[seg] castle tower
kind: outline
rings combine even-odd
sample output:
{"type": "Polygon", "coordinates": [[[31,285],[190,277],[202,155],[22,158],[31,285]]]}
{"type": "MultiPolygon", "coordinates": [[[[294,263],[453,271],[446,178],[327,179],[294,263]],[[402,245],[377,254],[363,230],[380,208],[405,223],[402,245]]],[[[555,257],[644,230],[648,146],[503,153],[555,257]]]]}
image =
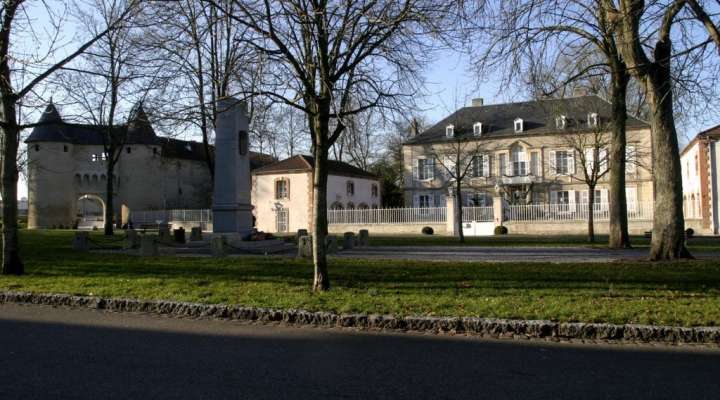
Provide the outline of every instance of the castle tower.
{"type": "Polygon", "coordinates": [[[32,132],[26,141],[28,149],[28,228],[72,227],[74,221],[74,204],[76,203],[75,178],[73,171],[73,146],[70,139],[63,133],[64,121],[52,101],[46,108],[38,121],[40,123],[32,132]]]}
{"type": "Polygon", "coordinates": [[[227,98],[219,101],[218,106],[219,111],[216,124],[215,163],[213,204],[213,233],[238,234],[242,237],[246,237],[252,230],[251,181],[248,145],[248,137],[249,123],[245,110],[245,104],[233,98],[227,98]]]}

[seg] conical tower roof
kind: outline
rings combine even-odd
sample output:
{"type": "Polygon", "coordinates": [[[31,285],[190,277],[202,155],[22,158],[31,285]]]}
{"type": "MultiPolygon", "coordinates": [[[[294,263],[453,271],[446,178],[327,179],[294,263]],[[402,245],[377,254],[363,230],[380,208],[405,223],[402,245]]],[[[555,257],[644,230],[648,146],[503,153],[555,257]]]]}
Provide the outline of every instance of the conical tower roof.
{"type": "Polygon", "coordinates": [[[43,141],[50,142],[71,142],[63,133],[63,127],[64,123],[60,114],[53,102],[51,100],[41,115],[37,122],[37,126],[33,130],[26,142],[39,142],[43,141]]]}

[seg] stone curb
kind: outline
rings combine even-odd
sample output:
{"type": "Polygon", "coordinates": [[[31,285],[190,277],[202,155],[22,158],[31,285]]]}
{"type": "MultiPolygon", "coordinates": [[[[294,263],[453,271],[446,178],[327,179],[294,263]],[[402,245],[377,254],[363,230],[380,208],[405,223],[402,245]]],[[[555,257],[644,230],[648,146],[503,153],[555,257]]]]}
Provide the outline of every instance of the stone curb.
{"type": "Polygon", "coordinates": [[[140,312],[183,317],[201,317],[265,323],[282,323],[292,325],[423,332],[465,334],[496,338],[508,338],[604,341],[623,341],[651,343],[720,345],[720,327],[679,327],[629,324],[621,325],[598,323],[561,323],[543,320],[517,320],[464,317],[397,317],[390,315],[341,314],[329,312],[313,312],[291,309],[282,310],[276,309],[164,301],[146,301],[129,299],[20,292],[0,292],[0,303],[20,303],[81,308],[88,308],[118,312],[140,312]]]}

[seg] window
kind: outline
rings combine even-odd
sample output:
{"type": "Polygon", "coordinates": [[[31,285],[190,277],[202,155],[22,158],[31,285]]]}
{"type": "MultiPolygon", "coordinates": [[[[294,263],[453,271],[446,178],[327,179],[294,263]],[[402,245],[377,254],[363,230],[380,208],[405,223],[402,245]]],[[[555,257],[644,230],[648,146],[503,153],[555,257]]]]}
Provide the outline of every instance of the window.
{"type": "Polygon", "coordinates": [[[504,153],[499,155],[498,161],[499,167],[498,165],[499,171],[499,176],[506,176],[507,174],[507,154],[504,153]]]}
{"type": "Polygon", "coordinates": [[[275,198],[279,200],[280,199],[285,199],[289,198],[289,181],[286,179],[280,179],[275,181],[275,198]]]}
{"type": "Polygon", "coordinates": [[[519,146],[515,146],[512,150],[511,157],[512,155],[512,176],[523,176],[527,175],[527,171],[525,157],[525,153],[524,149],[519,146]]]}
{"type": "Polygon", "coordinates": [[[569,151],[555,151],[555,170],[557,174],[569,174],[571,169],[570,168],[570,158],[569,151]]]}
{"type": "Polygon", "coordinates": [[[514,129],[515,133],[519,133],[523,132],[524,128],[524,123],[523,119],[519,118],[516,118],[514,122],[514,129]]]}
{"type": "MultiPolygon", "coordinates": [[[[637,169],[637,158],[636,149],[634,145],[626,145],[626,173],[632,175],[636,173],[637,169]]],[[[688,179],[689,177],[689,161],[688,163],[688,179]]]]}
{"type": "Polygon", "coordinates": [[[153,148],[153,155],[157,155],[158,153],[158,149],[154,147],[153,148]]]}
{"type": "Polygon", "coordinates": [[[478,122],[473,125],[473,133],[475,136],[479,136],[482,135],[482,123],[478,122]]]}
{"type": "Polygon", "coordinates": [[[539,176],[541,175],[540,170],[540,161],[539,152],[534,151],[536,152],[531,152],[530,169],[530,174],[534,176],[539,176]]]}
{"type": "Polygon", "coordinates": [[[39,152],[40,151],[40,147],[37,143],[34,147],[36,152],[39,152]]]}
{"type": "Polygon", "coordinates": [[[130,147],[126,147],[126,150],[127,154],[131,154],[131,150],[132,151],[130,147]]]}
{"type": "Polygon", "coordinates": [[[449,125],[447,126],[446,127],[446,137],[454,137],[454,125],[449,125]]]}
{"type": "Polygon", "coordinates": [[[342,210],[344,209],[343,205],[339,202],[338,203],[337,201],[333,203],[330,208],[333,210],[337,211],[342,210]]]}
{"type": "Polygon", "coordinates": [[[585,148],[585,165],[588,175],[592,175],[595,168],[595,152],[597,149],[598,159],[598,168],[597,173],[598,175],[602,174],[606,171],[607,167],[607,150],[603,148],[598,149],[594,148],[585,148]]]}
{"type": "Polygon", "coordinates": [[[92,154],[91,156],[91,160],[92,162],[96,162],[99,161],[99,158],[97,154],[92,154]]]}
{"type": "Polygon", "coordinates": [[[432,196],[430,195],[425,194],[423,195],[419,195],[418,198],[418,207],[423,208],[427,208],[431,207],[432,196]]]}
{"type": "Polygon", "coordinates": [[[565,115],[559,115],[561,116],[557,116],[555,121],[556,123],[556,128],[559,129],[565,129],[567,125],[567,119],[565,115]]]}
{"type": "Polygon", "coordinates": [[[429,158],[416,159],[417,164],[414,169],[414,175],[415,179],[420,180],[430,180],[434,179],[434,159],[429,158]]]}
{"type": "Polygon", "coordinates": [[[444,156],[442,165],[443,167],[443,171],[447,180],[451,180],[455,179],[456,173],[456,159],[452,156],[444,156]]]}
{"type": "Polygon", "coordinates": [[[107,157],[105,153],[102,153],[98,154],[91,154],[91,161],[93,162],[106,161],[107,159],[107,157]]]}
{"type": "Polygon", "coordinates": [[[371,189],[371,196],[374,197],[378,197],[378,188],[377,184],[372,184],[371,189]]]}
{"type": "Polygon", "coordinates": [[[472,166],[472,177],[489,177],[489,155],[479,155],[473,157],[472,166]]]}
{"type": "Polygon", "coordinates": [[[695,155],[695,174],[696,176],[699,175],[699,169],[700,171],[699,164],[699,160],[698,155],[695,155]]]}
{"type": "Polygon", "coordinates": [[[287,232],[289,228],[289,209],[285,208],[281,208],[276,210],[276,232],[287,232]]]}
{"type": "Polygon", "coordinates": [[[349,180],[346,184],[346,191],[348,196],[354,196],[355,190],[354,182],[350,181],[349,180]]]}
{"type": "Polygon", "coordinates": [[[354,203],[350,202],[347,205],[347,210],[354,210],[355,208],[355,207],[354,203]]]}
{"type": "Polygon", "coordinates": [[[67,145],[63,145],[63,152],[68,152],[68,147],[67,145]]]}
{"type": "Polygon", "coordinates": [[[588,127],[597,127],[599,118],[597,113],[589,113],[588,116],[588,127]]]}
{"type": "Polygon", "coordinates": [[[551,204],[555,205],[555,210],[559,212],[565,212],[569,211],[570,199],[570,191],[552,191],[551,194],[551,204]]]}

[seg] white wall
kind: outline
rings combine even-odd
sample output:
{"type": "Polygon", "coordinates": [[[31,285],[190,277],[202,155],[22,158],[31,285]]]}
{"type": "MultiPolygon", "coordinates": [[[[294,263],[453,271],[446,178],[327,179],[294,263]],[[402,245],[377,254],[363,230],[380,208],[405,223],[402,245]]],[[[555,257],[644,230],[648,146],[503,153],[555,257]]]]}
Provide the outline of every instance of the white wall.
{"type": "Polygon", "coordinates": [[[378,181],[364,178],[348,177],[342,176],[330,175],[328,178],[328,191],[327,195],[328,207],[337,202],[341,203],[344,209],[347,209],[349,203],[353,203],[356,210],[362,204],[367,205],[369,209],[375,206],[380,207],[381,203],[381,195],[378,181]],[[347,182],[354,182],[355,188],[353,195],[348,195],[347,190],[347,182]],[[371,187],[373,184],[378,185],[378,197],[373,197],[371,193],[371,187]]]}
{"type": "Polygon", "coordinates": [[[253,187],[251,195],[251,201],[254,206],[254,214],[256,218],[256,228],[261,231],[268,232],[276,232],[276,211],[278,207],[287,208],[289,213],[288,224],[288,232],[295,232],[299,229],[309,229],[312,189],[311,174],[307,172],[264,175],[253,175],[253,187]],[[275,181],[285,178],[290,182],[288,199],[275,199],[275,181]]]}

